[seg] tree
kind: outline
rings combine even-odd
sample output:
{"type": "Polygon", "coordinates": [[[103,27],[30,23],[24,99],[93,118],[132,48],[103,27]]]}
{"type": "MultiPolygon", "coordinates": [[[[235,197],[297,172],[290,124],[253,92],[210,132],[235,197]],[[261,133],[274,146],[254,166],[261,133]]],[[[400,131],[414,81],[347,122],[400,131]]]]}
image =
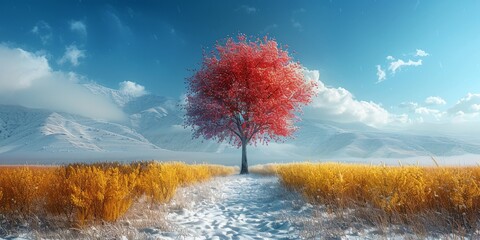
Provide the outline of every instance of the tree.
{"type": "Polygon", "coordinates": [[[192,127],[194,139],[202,136],[206,139],[213,139],[219,142],[226,141],[238,147],[242,147],[241,174],[248,174],[247,154],[246,149],[248,144],[266,144],[270,141],[279,141],[285,137],[291,136],[296,129],[294,124],[299,118],[294,114],[300,111],[302,106],[308,104],[315,93],[316,82],[305,80],[302,66],[297,62],[293,62],[287,51],[278,46],[277,42],[266,37],[261,40],[250,41],[243,35],[239,35],[236,41],[230,37],[223,45],[217,42],[215,50],[208,54],[204,53],[203,60],[200,70],[196,71],[187,81],[185,127],[192,127]]]}

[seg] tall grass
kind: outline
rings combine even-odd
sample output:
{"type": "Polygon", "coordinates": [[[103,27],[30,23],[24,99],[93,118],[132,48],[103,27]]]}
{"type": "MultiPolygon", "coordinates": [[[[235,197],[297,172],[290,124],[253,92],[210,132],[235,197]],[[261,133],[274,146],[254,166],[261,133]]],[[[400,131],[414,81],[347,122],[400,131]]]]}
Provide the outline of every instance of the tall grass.
{"type": "Polygon", "coordinates": [[[434,224],[450,230],[473,231],[479,227],[480,213],[480,167],[459,167],[381,166],[360,165],[333,163],[296,163],[268,167],[273,171],[277,173],[283,185],[290,189],[301,192],[308,201],[317,204],[325,204],[330,210],[361,210],[361,216],[377,222],[379,217],[386,224],[397,223],[414,225],[419,223],[419,219],[423,219],[428,224],[434,224]]]}
{"type": "Polygon", "coordinates": [[[168,163],[150,162],[138,162],[129,164],[111,163],[83,164],[71,164],[66,166],[52,167],[0,167],[0,214],[10,221],[14,221],[19,218],[25,219],[30,217],[43,216],[59,217],[74,226],[80,226],[103,221],[114,222],[128,211],[133,202],[144,196],[148,199],[151,205],[168,202],[173,196],[177,188],[209,179],[215,176],[225,176],[233,173],[235,168],[212,165],[191,165],[175,162],[168,163]]]}

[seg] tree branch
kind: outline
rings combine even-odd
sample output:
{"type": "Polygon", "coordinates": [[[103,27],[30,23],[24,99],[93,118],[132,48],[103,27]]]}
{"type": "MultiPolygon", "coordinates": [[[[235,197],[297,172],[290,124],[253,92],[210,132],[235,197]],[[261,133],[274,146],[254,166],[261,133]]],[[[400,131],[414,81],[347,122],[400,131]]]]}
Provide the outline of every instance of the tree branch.
{"type": "Polygon", "coordinates": [[[253,135],[254,137],[256,133],[262,129],[263,125],[256,125],[254,128],[254,129],[251,135],[248,137],[247,142],[249,142],[253,137],[253,135]]]}
{"type": "Polygon", "coordinates": [[[241,139],[242,138],[241,135],[232,128],[229,126],[227,126],[227,128],[241,139]]]}

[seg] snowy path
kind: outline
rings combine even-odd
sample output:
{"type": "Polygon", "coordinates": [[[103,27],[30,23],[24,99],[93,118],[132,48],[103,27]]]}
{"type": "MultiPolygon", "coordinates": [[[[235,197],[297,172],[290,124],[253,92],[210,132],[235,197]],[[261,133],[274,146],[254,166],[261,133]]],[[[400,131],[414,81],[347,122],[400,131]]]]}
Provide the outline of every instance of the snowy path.
{"type": "Polygon", "coordinates": [[[183,189],[177,194],[177,198],[172,202],[172,208],[178,208],[171,211],[167,218],[171,222],[174,233],[157,233],[157,237],[176,239],[293,239],[298,238],[299,228],[291,220],[296,216],[308,216],[310,209],[308,204],[300,203],[298,198],[286,192],[279,185],[277,178],[256,176],[255,175],[245,176],[236,175],[224,178],[219,178],[204,184],[183,189]]]}

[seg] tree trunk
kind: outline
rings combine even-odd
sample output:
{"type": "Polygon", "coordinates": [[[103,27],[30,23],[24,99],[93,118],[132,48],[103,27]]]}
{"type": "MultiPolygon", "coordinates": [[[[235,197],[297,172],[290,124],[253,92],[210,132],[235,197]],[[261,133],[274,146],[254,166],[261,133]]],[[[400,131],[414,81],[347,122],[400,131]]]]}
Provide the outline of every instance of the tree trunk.
{"type": "Polygon", "coordinates": [[[241,169],[240,174],[247,174],[249,173],[248,169],[247,154],[246,149],[247,145],[247,141],[246,140],[242,140],[242,158],[241,169]]]}

